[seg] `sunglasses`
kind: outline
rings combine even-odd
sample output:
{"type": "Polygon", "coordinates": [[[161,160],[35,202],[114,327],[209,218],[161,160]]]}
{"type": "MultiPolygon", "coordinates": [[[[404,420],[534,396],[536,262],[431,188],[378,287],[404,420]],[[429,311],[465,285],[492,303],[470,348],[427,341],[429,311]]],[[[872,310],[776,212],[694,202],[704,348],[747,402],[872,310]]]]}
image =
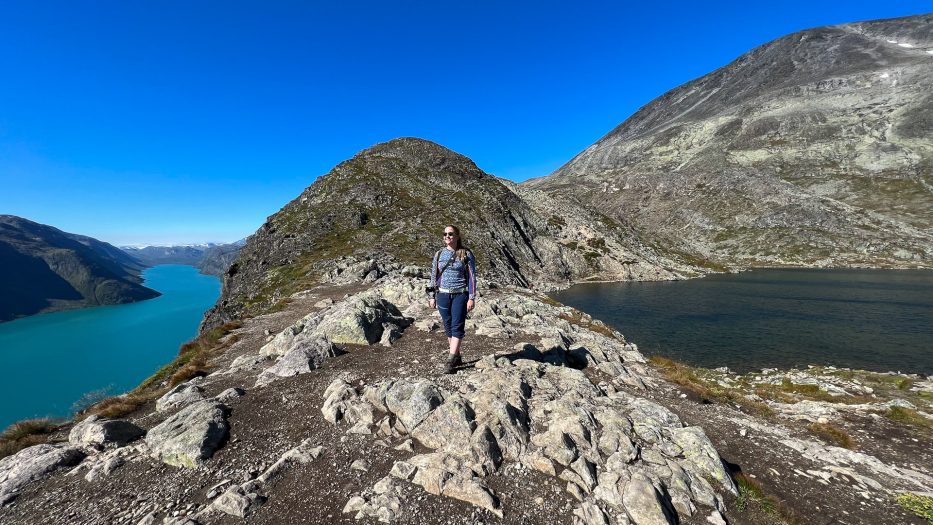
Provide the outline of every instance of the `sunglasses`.
{"type": "Polygon", "coordinates": [[[443,235],[445,237],[452,237],[456,236],[456,233],[452,232],[444,232],[443,235]]]}

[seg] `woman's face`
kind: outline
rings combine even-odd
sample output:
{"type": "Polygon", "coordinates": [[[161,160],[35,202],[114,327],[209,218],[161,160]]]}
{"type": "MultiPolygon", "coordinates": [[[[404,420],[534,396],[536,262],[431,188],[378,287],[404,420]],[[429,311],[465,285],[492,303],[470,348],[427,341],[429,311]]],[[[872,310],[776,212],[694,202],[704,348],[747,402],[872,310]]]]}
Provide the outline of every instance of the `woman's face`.
{"type": "Polygon", "coordinates": [[[446,246],[456,245],[455,244],[457,237],[457,235],[453,229],[448,227],[449,228],[445,228],[444,234],[443,238],[446,246]]]}

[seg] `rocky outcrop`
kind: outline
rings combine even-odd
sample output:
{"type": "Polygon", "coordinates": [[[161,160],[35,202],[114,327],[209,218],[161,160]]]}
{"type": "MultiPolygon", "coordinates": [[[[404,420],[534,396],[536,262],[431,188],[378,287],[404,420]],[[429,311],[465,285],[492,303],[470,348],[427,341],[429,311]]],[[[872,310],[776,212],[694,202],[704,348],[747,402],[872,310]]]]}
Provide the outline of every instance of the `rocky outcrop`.
{"type": "Polygon", "coordinates": [[[624,218],[671,253],[682,252],[729,266],[775,265],[928,267],[933,259],[933,178],[931,97],[926,88],[932,81],[933,15],[924,15],[809,29],[776,39],[752,50],[723,67],[661,95],[547,177],[528,181],[521,186],[545,191],[559,201],[575,199],[616,219],[624,218]]]}

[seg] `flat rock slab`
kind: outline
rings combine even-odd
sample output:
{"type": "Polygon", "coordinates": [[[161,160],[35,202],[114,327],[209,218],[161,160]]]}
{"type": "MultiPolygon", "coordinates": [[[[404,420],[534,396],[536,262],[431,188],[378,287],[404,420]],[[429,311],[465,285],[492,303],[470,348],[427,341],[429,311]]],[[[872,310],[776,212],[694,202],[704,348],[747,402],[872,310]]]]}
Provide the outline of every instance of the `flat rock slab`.
{"type": "Polygon", "coordinates": [[[21,488],[31,482],[39,480],[47,476],[56,469],[60,467],[77,465],[86,455],[78,447],[41,444],[24,449],[13,455],[0,460],[0,505],[4,505],[14,499],[21,488]]]}
{"type": "Polygon", "coordinates": [[[220,402],[207,400],[194,403],[186,407],[149,431],[146,436],[146,442],[154,455],[167,464],[180,467],[195,468],[211,457],[229,435],[229,425],[227,421],[228,407],[220,402]]]}

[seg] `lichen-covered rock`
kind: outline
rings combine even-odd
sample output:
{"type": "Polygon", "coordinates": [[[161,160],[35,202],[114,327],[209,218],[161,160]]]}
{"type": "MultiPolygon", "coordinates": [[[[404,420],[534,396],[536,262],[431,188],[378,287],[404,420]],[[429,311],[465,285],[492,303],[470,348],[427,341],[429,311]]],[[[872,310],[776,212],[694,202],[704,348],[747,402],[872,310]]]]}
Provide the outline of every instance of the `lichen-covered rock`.
{"type": "Polygon", "coordinates": [[[696,470],[698,474],[708,476],[717,481],[727,490],[733,494],[737,494],[737,490],[731,478],[725,469],[715,448],[700,427],[675,428],[670,431],[673,441],[679,445],[686,460],[696,470]]]}
{"type": "Polygon", "coordinates": [[[412,437],[428,448],[435,449],[445,449],[462,451],[469,450],[472,435],[475,428],[475,414],[467,401],[460,396],[452,396],[428,415],[411,432],[412,437]]]}
{"type": "Polygon", "coordinates": [[[226,439],[229,432],[229,426],[227,420],[228,408],[221,403],[208,400],[191,404],[153,428],[146,435],[146,442],[155,456],[167,464],[180,467],[195,468],[211,457],[226,439]]]}

